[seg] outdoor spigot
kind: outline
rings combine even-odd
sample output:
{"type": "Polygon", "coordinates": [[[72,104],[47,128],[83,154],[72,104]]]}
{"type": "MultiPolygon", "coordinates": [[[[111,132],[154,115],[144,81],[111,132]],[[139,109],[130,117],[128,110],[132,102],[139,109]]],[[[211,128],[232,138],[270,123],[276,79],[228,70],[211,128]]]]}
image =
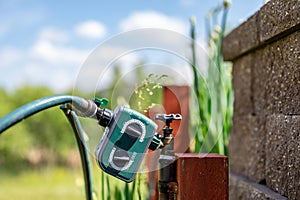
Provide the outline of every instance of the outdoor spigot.
{"type": "Polygon", "coordinates": [[[166,125],[163,129],[162,142],[164,144],[164,148],[162,149],[161,154],[159,160],[160,166],[159,181],[158,185],[159,189],[159,199],[176,199],[177,194],[178,190],[178,185],[176,179],[176,164],[174,164],[176,157],[174,150],[174,142],[173,138],[174,138],[172,134],[173,130],[170,126],[174,119],[175,120],[181,120],[182,116],[179,114],[157,114],[155,117],[156,120],[164,121],[166,125]]]}
{"type": "Polygon", "coordinates": [[[155,116],[155,120],[159,120],[165,122],[166,126],[163,129],[163,135],[156,133],[155,134],[150,144],[149,149],[151,150],[155,150],[163,147],[171,142],[173,138],[172,134],[173,130],[170,126],[173,120],[181,120],[182,118],[183,117],[179,114],[158,114],[155,116]]]}
{"type": "Polygon", "coordinates": [[[166,125],[163,129],[163,131],[162,142],[164,146],[168,144],[172,141],[173,137],[172,134],[173,130],[170,126],[174,119],[175,120],[181,120],[182,118],[183,117],[179,114],[158,114],[155,116],[155,120],[159,120],[165,122],[165,126],[166,125]]]}
{"type": "Polygon", "coordinates": [[[173,120],[181,120],[182,118],[183,117],[179,114],[158,114],[155,116],[155,120],[159,120],[165,122],[166,126],[166,127],[170,127],[170,123],[171,124],[173,120]]]}

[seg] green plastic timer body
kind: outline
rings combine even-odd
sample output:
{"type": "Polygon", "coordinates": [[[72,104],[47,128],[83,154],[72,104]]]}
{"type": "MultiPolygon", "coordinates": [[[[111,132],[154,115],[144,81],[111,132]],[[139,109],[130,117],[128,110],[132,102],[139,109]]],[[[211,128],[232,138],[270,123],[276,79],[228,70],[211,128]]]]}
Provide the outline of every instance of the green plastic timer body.
{"type": "Polygon", "coordinates": [[[112,120],[106,130],[96,151],[96,156],[98,163],[102,170],[126,182],[130,182],[133,181],[148,148],[157,129],[157,125],[151,120],[145,116],[135,111],[123,106],[118,106],[115,110],[112,120]]]}

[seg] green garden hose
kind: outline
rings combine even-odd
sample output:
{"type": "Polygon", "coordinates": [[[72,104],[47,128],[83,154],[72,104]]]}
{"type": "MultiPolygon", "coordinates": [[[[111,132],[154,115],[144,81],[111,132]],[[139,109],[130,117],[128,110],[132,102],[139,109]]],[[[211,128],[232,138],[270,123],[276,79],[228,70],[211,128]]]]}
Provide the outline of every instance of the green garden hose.
{"type": "MultiPolygon", "coordinates": [[[[71,103],[72,107],[78,112],[80,116],[89,117],[94,117],[95,113],[97,109],[97,105],[90,100],[86,100],[80,97],[65,95],[55,95],[42,98],[31,102],[22,106],[10,113],[0,119],[0,134],[12,126],[25,119],[39,112],[55,106],[62,105],[67,103],[71,103]]],[[[85,182],[86,200],[92,200],[92,185],[91,172],[89,164],[89,159],[87,150],[84,144],[84,140],[80,140],[83,138],[83,131],[76,113],[69,108],[62,106],[62,108],[70,123],[73,129],[77,143],[81,159],[82,166],[84,178],[85,182]]]]}

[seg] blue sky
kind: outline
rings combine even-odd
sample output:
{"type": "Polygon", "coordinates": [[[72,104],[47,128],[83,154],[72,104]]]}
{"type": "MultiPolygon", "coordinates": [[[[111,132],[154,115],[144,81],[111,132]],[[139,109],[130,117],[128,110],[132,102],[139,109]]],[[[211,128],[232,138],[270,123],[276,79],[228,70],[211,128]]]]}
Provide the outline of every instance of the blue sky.
{"type": "MultiPolygon", "coordinates": [[[[188,34],[189,16],[196,16],[199,38],[204,39],[204,17],[210,9],[222,2],[218,0],[166,0],[162,2],[157,0],[149,1],[73,1],[19,0],[0,0],[0,87],[10,90],[17,88],[24,84],[45,85],[58,92],[62,92],[72,87],[82,64],[91,52],[100,44],[123,32],[146,27],[165,28],[174,30],[184,34],[188,34]]],[[[254,13],[264,4],[263,0],[254,0],[248,1],[234,0],[229,11],[228,24],[230,28],[235,27],[254,13]]]]}

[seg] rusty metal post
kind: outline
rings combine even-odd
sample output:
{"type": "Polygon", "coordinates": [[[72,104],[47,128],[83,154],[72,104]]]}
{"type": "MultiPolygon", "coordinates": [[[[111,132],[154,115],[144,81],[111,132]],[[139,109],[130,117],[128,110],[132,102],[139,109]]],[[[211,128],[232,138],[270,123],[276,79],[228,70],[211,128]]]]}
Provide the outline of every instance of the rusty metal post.
{"type": "Polygon", "coordinates": [[[177,172],[176,176],[178,184],[178,200],[190,200],[195,199],[216,200],[214,199],[223,200],[228,200],[229,196],[228,187],[229,182],[228,177],[228,159],[226,156],[215,154],[202,154],[186,153],[184,154],[179,154],[177,161],[177,172]]]}
{"type": "Polygon", "coordinates": [[[172,133],[173,129],[171,129],[170,135],[174,136],[177,139],[173,139],[172,142],[162,149],[161,154],[159,161],[160,167],[158,189],[159,187],[159,200],[173,200],[177,199],[178,185],[176,179],[176,162],[177,158],[175,152],[181,152],[189,151],[189,134],[188,130],[189,108],[189,86],[165,86],[163,89],[163,103],[166,113],[180,113],[182,116],[182,121],[174,121],[172,124],[172,128],[174,128],[174,132],[172,133]]]}
{"type": "Polygon", "coordinates": [[[173,135],[176,139],[175,138],[174,148],[176,153],[185,153],[189,152],[190,137],[189,130],[189,118],[190,120],[189,111],[189,100],[190,102],[189,86],[179,86],[174,85],[170,86],[164,86],[163,89],[163,106],[167,114],[168,113],[177,113],[181,114],[183,120],[179,121],[174,121],[172,124],[173,131],[173,135]]]}

